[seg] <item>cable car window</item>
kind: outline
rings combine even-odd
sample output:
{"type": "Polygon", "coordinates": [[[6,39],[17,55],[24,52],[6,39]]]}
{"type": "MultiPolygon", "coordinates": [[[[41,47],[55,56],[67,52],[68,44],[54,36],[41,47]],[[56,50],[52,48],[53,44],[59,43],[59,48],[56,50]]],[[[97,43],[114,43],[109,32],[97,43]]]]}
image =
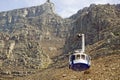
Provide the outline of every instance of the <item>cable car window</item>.
{"type": "Polygon", "coordinates": [[[90,56],[88,56],[89,61],[90,60],[90,56]]]}
{"type": "Polygon", "coordinates": [[[87,60],[90,60],[90,56],[87,56],[87,60]]]}
{"type": "Polygon", "coordinates": [[[71,57],[71,61],[74,60],[75,60],[75,55],[72,55],[71,57]]]}
{"type": "Polygon", "coordinates": [[[76,55],[76,59],[80,59],[80,55],[76,55]]]}
{"type": "Polygon", "coordinates": [[[85,59],[85,55],[81,55],[81,59],[85,59]]]}
{"type": "Polygon", "coordinates": [[[89,60],[89,56],[86,56],[86,59],[89,60]]]}

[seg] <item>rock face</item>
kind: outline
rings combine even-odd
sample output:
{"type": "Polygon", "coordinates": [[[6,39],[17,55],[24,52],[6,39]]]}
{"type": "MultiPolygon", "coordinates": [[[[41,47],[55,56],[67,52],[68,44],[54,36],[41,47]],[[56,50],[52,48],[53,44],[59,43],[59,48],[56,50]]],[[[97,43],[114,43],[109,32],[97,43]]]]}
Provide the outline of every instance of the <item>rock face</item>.
{"type": "Polygon", "coordinates": [[[1,67],[6,67],[11,66],[18,67],[22,66],[20,67],[25,67],[30,69],[34,69],[45,68],[51,63],[51,61],[48,55],[44,53],[42,49],[41,50],[41,45],[39,43],[39,37],[36,36],[40,33],[36,31],[38,30],[34,31],[36,32],[31,32],[35,30],[31,28],[29,28],[29,30],[21,28],[18,29],[14,31],[16,32],[12,33],[11,32],[11,36],[7,36],[10,34],[1,33],[1,41],[0,46],[1,44],[0,48],[1,47],[0,57],[1,63],[2,61],[1,67]],[[34,37],[32,36],[35,35],[34,37]]]}
{"type": "Polygon", "coordinates": [[[0,15],[0,54],[0,58],[1,66],[3,67],[10,66],[23,67],[31,69],[35,69],[46,68],[51,62],[50,55],[54,55],[56,54],[55,51],[56,51],[61,47],[64,42],[65,38],[66,37],[68,32],[71,28],[71,20],[69,19],[64,19],[59,16],[55,13],[55,8],[53,3],[49,1],[48,1],[43,4],[39,6],[27,8],[19,9],[14,10],[6,12],[1,12],[0,15]],[[52,45],[50,44],[55,43],[52,45]],[[57,43],[59,44],[56,44],[57,43]]]}
{"type": "Polygon", "coordinates": [[[55,11],[54,4],[50,2],[47,2],[39,6],[28,8],[18,9],[6,12],[1,12],[0,15],[0,21],[1,19],[0,23],[1,27],[0,28],[1,31],[8,31],[12,32],[15,28],[22,27],[25,25],[23,24],[28,24],[32,26],[36,26],[39,27],[39,30],[44,33],[41,34],[47,35],[46,34],[46,33],[50,35],[61,37],[64,37],[65,39],[67,31],[69,31],[71,29],[71,25],[68,25],[72,22],[68,19],[63,19],[55,13],[55,11]]]}
{"type": "Polygon", "coordinates": [[[21,18],[25,18],[39,16],[42,14],[53,14],[55,11],[54,4],[51,2],[47,2],[39,6],[27,8],[19,9],[14,10],[6,12],[1,12],[0,15],[0,19],[2,19],[1,24],[3,20],[3,24],[5,23],[9,24],[7,23],[12,23],[19,22],[17,21],[21,19],[19,18],[23,19],[21,18]]]}
{"type": "MultiPolygon", "coordinates": [[[[113,50],[119,50],[120,48],[120,47],[117,46],[120,45],[120,22],[119,24],[120,20],[120,10],[119,5],[112,5],[108,4],[104,5],[97,5],[94,4],[90,5],[90,7],[86,8],[85,8],[82,10],[78,11],[78,13],[70,17],[72,19],[75,21],[74,26],[70,34],[70,36],[66,41],[66,51],[71,51],[78,48],[81,48],[80,40],[76,40],[76,38],[75,40],[76,34],[80,33],[84,33],[86,37],[86,46],[88,45],[89,47],[92,46],[91,49],[92,50],[93,48],[94,52],[96,49],[99,50],[104,51],[102,52],[99,53],[103,53],[111,53],[113,50]],[[107,52],[109,49],[111,52],[107,52]],[[95,44],[94,45],[94,46],[91,45],[95,44]]],[[[89,50],[90,49],[87,49],[88,53],[90,53],[89,50]]],[[[99,51],[94,53],[98,53],[100,52],[99,51]]]]}
{"type": "MultiPolygon", "coordinates": [[[[40,69],[47,68],[46,70],[41,71],[41,72],[39,71],[41,73],[37,74],[37,77],[35,77],[36,75],[30,76],[25,78],[27,80],[30,79],[30,80],[34,80],[42,79],[42,80],[71,80],[72,79],[78,80],[82,78],[84,80],[84,78],[83,75],[85,76],[85,80],[90,80],[92,79],[95,80],[98,79],[98,75],[94,76],[95,74],[99,74],[100,71],[101,75],[99,75],[99,78],[101,78],[101,80],[103,80],[103,79],[111,79],[111,80],[114,80],[115,78],[116,77],[116,79],[120,78],[118,76],[119,75],[119,70],[118,71],[116,76],[115,69],[119,69],[119,65],[118,62],[119,62],[119,55],[116,55],[120,53],[120,5],[110,5],[110,4],[106,4],[106,5],[95,5],[95,4],[90,5],[90,7],[87,7],[82,10],[78,11],[78,13],[77,13],[72,16],[70,18],[64,19],[55,13],[54,4],[50,0],[47,0],[47,2],[39,6],[36,6],[37,7],[23,8],[23,9],[16,9],[17,10],[7,11],[7,12],[2,12],[0,13],[0,76],[1,76],[1,78],[0,79],[4,79],[6,77],[8,79],[9,77],[11,77],[11,80],[13,80],[15,76],[23,76],[35,73],[35,71],[36,69],[40,69]],[[84,33],[86,38],[86,53],[90,54],[93,60],[94,59],[94,63],[93,64],[96,64],[97,63],[97,68],[96,65],[92,65],[92,70],[95,71],[96,73],[87,71],[81,74],[81,76],[77,72],[74,73],[75,74],[75,76],[73,75],[73,71],[70,70],[68,70],[68,57],[66,57],[66,55],[68,56],[69,54],[62,54],[64,50],[64,53],[69,53],[71,51],[78,48],[82,48],[80,47],[82,45],[80,43],[81,40],[79,40],[76,38],[76,34],[78,34],[78,33],[84,33]],[[102,69],[104,69],[106,75],[107,74],[107,71],[105,71],[105,69],[107,70],[108,68],[109,67],[107,63],[109,62],[112,65],[110,66],[110,70],[113,68],[113,71],[112,71],[114,74],[113,74],[113,77],[109,78],[112,75],[111,71],[108,71],[110,73],[110,75],[107,75],[107,78],[103,75],[104,72],[103,71],[101,72],[101,66],[102,66],[102,69]],[[95,60],[97,58],[102,56],[111,55],[115,54],[114,57],[114,59],[111,59],[112,58],[112,56],[104,58],[104,60],[102,60],[102,58],[95,60]],[[93,77],[88,76],[86,77],[86,75],[92,74],[93,77]],[[118,65],[118,66],[114,66],[114,68],[112,62],[115,63],[115,65],[118,65]],[[108,61],[108,62],[104,62],[105,60],[108,61]],[[110,59],[112,62],[109,62],[110,59]],[[100,70],[96,72],[96,70],[100,70]],[[5,75],[2,77],[2,75],[5,75]],[[100,64],[101,66],[98,65],[100,64]],[[116,59],[115,61],[114,59],[116,59]],[[103,61],[103,63],[101,61],[103,61]],[[98,62],[100,62],[99,64],[98,62]],[[50,64],[52,64],[51,66],[50,64]],[[103,64],[105,64],[104,66],[103,64]],[[12,75],[12,77],[10,75],[12,75]],[[73,76],[71,76],[72,74],[73,76]]],[[[23,78],[19,80],[23,80],[23,78]]],[[[18,80],[17,78],[16,80],[18,80]]]]}

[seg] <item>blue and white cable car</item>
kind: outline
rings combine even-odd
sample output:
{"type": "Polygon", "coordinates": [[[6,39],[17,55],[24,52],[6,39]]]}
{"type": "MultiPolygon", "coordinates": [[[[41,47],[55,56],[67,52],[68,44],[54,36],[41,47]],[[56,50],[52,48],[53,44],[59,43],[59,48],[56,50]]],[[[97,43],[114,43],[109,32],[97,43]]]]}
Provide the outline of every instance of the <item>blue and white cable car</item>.
{"type": "Polygon", "coordinates": [[[69,68],[74,70],[77,71],[83,71],[89,69],[91,64],[90,59],[90,55],[89,57],[86,53],[85,55],[85,43],[84,34],[78,34],[79,39],[81,35],[82,37],[82,49],[75,50],[73,53],[73,54],[70,55],[69,60],[69,68]]]}

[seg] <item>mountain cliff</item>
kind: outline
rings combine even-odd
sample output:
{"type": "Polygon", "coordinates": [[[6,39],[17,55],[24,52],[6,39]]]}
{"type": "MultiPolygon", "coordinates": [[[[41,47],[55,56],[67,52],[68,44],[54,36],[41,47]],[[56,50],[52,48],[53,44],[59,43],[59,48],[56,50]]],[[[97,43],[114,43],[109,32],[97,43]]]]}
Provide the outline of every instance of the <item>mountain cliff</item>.
{"type": "Polygon", "coordinates": [[[59,49],[63,47],[64,41],[66,37],[68,32],[71,28],[71,20],[69,19],[64,19],[62,18],[58,15],[55,12],[54,4],[51,2],[48,1],[43,4],[42,5],[28,8],[18,9],[13,10],[5,12],[1,12],[0,15],[0,57],[0,65],[2,68],[6,67],[6,69],[17,67],[15,70],[20,68],[31,69],[38,69],[47,68],[52,61],[51,59],[52,57],[60,54],[61,52],[59,49]]]}
{"type": "Polygon", "coordinates": [[[79,33],[84,33],[86,37],[86,43],[87,49],[85,50],[89,52],[87,53],[92,53],[92,54],[94,53],[89,51],[95,50],[96,55],[97,54],[100,55],[102,54],[99,54],[99,50],[103,50],[103,52],[100,52],[100,53],[105,54],[110,53],[114,51],[112,50],[119,50],[120,48],[120,22],[119,24],[120,20],[120,9],[119,5],[112,5],[108,4],[104,5],[99,5],[91,4],[90,7],[87,8],[87,7],[82,10],[78,11],[78,13],[70,17],[71,18],[74,20],[75,20],[73,29],[72,30],[70,34],[70,36],[66,41],[66,46],[65,44],[66,50],[67,51],[68,49],[68,51],[72,50],[71,51],[78,48],[82,48],[79,46],[81,45],[79,40],[75,40],[76,35],[79,33]],[[90,50],[90,45],[93,48],[91,49],[90,50]],[[97,52],[96,50],[97,48],[97,52]],[[93,49],[94,48],[96,49],[93,49]],[[109,49],[109,52],[108,51],[109,49]]]}
{"type": "Polygon", "coordinates": [[[99,5],[91,4],[90,7],[82,8],[84,9],[80,10],[75,14],[66,19],[61,18],[58,14],[55,13],[55,9],[54,4],[49,0],[47,0],[45,3],[39,6],[30,7],[30,8],[17,9],[5,12],[1,12],[0,15],[0,79],[7,80],[63,80],[98,80],[96,79],[105,80],[118,80],[120,79],[119,75],[120,69],[119,70],[120,64],[119,65],[120,60],[119,59],[120,53],[120,4],[114,5],[107,4],[103,5],[99,5]],[[68,59],[71,51],[75,49],[81,48],[81,46],[80,41],[75,37],[79,33],[83,33],[85,34],[86,42],[86,53],[89,54],[92,58],[92,64],[90,69],[86,71],[80,72],[76,72],[72,70],[68,69],[68,59]]]}

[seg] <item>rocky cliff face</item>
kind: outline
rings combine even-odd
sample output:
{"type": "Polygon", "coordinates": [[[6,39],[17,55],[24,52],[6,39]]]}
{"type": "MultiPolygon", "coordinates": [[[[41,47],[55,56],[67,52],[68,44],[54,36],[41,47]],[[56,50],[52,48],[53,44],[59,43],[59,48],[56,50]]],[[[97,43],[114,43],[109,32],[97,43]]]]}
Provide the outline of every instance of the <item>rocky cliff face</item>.
{"type": "Polygon", "coordinates": [[[55,12],[54,4],[52,2],[48,2],[47,0],[47,2],[39,6],[27,8],[19,9],[14,10],[6,12],[1,12],[0,15],[0,46],[0,63],[1,67],[22,67],[30,69],[38,69],[45,68],[51,63],[51,59],[50,58],[56,55],[57,50],[62,47],[66,36],[67,36],[68,31],[71,29],[70,23],[71,24],[69,19],[64,19],[57,15],[55,12]],[[57,43],[59,44],[56,44],[57,43]],[[54,45],[51,45],[52,44],[54,45]]]}
{"type": "MultiPolygon", "coordinates": [[[[82,48],[79,46],[81,45],[79,40],[76,40],[75,38],[78,33],[84,33],[86,36],[86,46],[88,45],[89,47],[96,43],[96,46],[93,47],[92,48],[97,47],[97,48],[97,50],[102,50],[104,51],[100,53],[107,53],[108,50],[111,50],[110,54],[113,50],[119,50],[120,48],[120,47],[118,47],[120,44],[120,22],[119,24],[120,20],[120,10],[119,5],[112,5],[108,4],[104,5],[97,5],[93,4],[91,5],[89,6],[91,7],[85,8],[82,10],[78,11],[78,13],[70,17],[71,18],[74,20],[75,20],[74,26],[71,32],[70,36],[66,41],[66,48],[67,48],[66,50],[70,51],[71,49],[71,51],[78,48],[82,48]],[[98,48],[97,46],[98,46],[99,46],[98,48]]],[[[87,49],[88,53],[90,53],[89,50],[90,49],[87,49]]],[[[100,52],[98,51],[98,54],[100,52]]],[[[96,50],[95,48],[94,50],[96,50]]]]}
{"type": "Polygon", "coordinates": [[[6,12],[1,12],[0,15],[1,22],[0,25],[1,25],[5,28],[8,28],[10,24],[13,24],[17,22],[18,24],[18,22],[21,23],[19,22],[23,23],[27,23],[24,21],[28,21],[25,19],[32,17],[40,16],[42,14],[53,14],[55,12],[54,8],[54,4],[50,2],[47,2],[41,5],[36,7],[32,7],[28,8],[18,9],[6,12]]]}
{"type": "Polygon", "coordinates": [[[119,65],[120,41],[120,5],[112,5],[108,4],[104,5],[97,5],[93,4],[79,11],[68,19],[64,19],[59,16],[55,12],[54,4],[48,0],[47,1],[47,2],[39,6],[14,10],[6,12],[1,12],[0,15],[0,79],[4,79],[27,80],[39,80],[37,79],[44,80],[72,80],[70,79],[76,80],[81,79],[85,80],[98,79],[98,76],[101,80],[106,79],[110,80],[119,79],[118,74],[119,76],[119,65]],[[79,33],[83,33],[85,34],[86,42],[86,53],[91,55],[93,61],[91,71],[86,71],[82,73],[78,74],[78,72],[74,72],[73,76],[73,71],[68,69],[68,53],[75,49],[80,48],[81,48],[80,40],[77,39],[75,35],[79,33]],[[37,73],[38,71],[38,74],[27,76],[29,77],[23,77],[29,74],[37,73]],[[20,78],[21,77],[14,78],[17,76],[23,76],[20,78]],[[47,68],[46,70],[44,69],[44,70],[41,68],[47,68]],[[112,55],[110,56],[105,57],[107,56],[106,55],[112,55]],[[62,54],[63,52],[67,54],[62,54]],[[100,58],[96,60],[99,56],[100,58]],[[115,73],[116,69],[118,71],[115,73]],[[109,75],[105,75],[108,74],[109,72],[109,75]],[[110,65],[107,64],[110,63],[110,65]],[[100,70],[103,69],[103,71],[100,70]],[[111,62],[108,61],[110,60],[111,62]]]}

